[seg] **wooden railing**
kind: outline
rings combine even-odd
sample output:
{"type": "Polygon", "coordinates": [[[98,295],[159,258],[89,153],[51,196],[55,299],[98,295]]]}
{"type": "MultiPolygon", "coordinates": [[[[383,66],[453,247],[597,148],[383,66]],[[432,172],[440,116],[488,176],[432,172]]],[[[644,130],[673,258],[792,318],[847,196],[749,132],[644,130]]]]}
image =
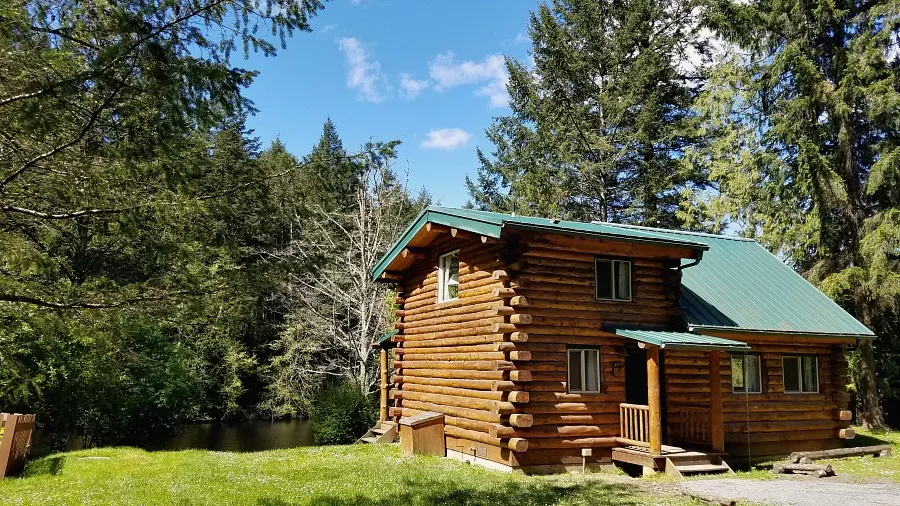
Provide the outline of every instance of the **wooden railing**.
{"type": "Polygon", "coordinates": [[[649,418],[649,406],[623,403],[620,406],[620,439],[627,444],[645,445],[649,444],[650,421],[649,418]]]}
{"type": "Polygon", "coordinates": [[[681,405],[674,407],[674,419],[670,424],[672,438],[682,443],[691,443],[705,445],[710,445],[712,441],[710,427],[710,408],[703,406],[681,405]]]}

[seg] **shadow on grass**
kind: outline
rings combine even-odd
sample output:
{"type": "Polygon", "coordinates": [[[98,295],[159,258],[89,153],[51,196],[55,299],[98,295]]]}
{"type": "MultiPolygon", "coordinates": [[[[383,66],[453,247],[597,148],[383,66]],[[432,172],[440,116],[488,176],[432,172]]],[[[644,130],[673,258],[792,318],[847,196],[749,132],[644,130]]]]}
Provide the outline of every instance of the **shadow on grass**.
{"type": "MultiPolygon", "coordinates": [[[[346,497],[324,494],[315,495],[297,502],[291,502],[275,497],[263,498],[257,501],[258,506],[385,506],[410,505],[459,505],[482,506],[520,506],[524,504],[549,505],[575,501],[593,505],[631,505],[644,504],[638,494],[639,488],[632,485],[594,481],[588,483],[567,485],[554,483],[549,480],[541,480],[529,483],[507,483],[500,486],[486,483],[484,487],[471,487],[452,481],[423,481],[405,480],[396,492],[385,498],[373,498],[362,494],[346,497]]],[[[380,484],[374,483],[372,488],[377,488],[380,484]]]]}
{"type": "MultiPolygon", "coordinates": [[[[868,434],[857,434],[853,440],[844,440],[844,447],[860,447],[865,446],[888,445],[892,445],[893,442],[889,439],[883,439],[879,437],[882,434],[874,433],[868,434]]],[[[888,436],[889,432],[885,432],[884,435],[888,436]]]]}
{"type": "Polygon", "coordinates": [[[60,474],[64,466],[64,458],[57,456],[49,456],[28,462],[25,468],[20,474],[20,478],[27,478],[50,475],[53,476],[60,474]]]}

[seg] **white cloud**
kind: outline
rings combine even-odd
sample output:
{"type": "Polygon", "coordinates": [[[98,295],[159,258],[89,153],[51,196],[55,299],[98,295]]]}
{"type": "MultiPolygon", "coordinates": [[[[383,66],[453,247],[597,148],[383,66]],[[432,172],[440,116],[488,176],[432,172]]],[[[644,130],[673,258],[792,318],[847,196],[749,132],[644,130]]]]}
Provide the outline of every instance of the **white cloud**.
{"type": "Polygon", "coordinates": [[[432,60],[429,65],[429,75],[433,81],[436,90],[442,90],[463,85],[484,83],[475,94],[489,97],[491,107],[502,107],[508,103],[509,97],[506,88],[508,76],[503,55],[499,54],[488,55],[481,62],[469,61],[458,62],[452,52],[448,52],[439,55],[432,60]]]}
{"type": "Polygon", "coordinates": [[[514,40],[515,45],[516,44],[523,44],[531,41],[530,37],[527,33],[523,32],[519,32],[516,36],[514,40]]]}
{"type": "Polygon", "coordinates": [[[329,24],[322,27],[322,28],[318,30],[320,34],[325,34],[335,29],[337,25],[333,24],[329,24]]]}
{"type": "Polygon", "coordinates": [[[348,68],[347,84],[349,88],[357,90],[361,98],[367,101],[377,103],[383,101],[389,93],[389,86],[386,78],[381,69],[380,63],[372,58],[372,56],[358,39],[349,37],[338,39],[338,44],[345,57],[348,68]]]}
{"type": "Polygon", "coordinates": [[[411,99],[415,98],[423,91],[429,87],[431,83],[427,80],[417,80],[411,75],[403,72],[400,76],[401,81],[400,84],[403,94],[406,98],[411,99]]]}
{"type": "Polygon", "coordinates": [[[429,131],[420,145],[421,148],[431,149],[452,150],[466,145],[472,136],[467,132],[459,128],[443,128],[429,131]]]}

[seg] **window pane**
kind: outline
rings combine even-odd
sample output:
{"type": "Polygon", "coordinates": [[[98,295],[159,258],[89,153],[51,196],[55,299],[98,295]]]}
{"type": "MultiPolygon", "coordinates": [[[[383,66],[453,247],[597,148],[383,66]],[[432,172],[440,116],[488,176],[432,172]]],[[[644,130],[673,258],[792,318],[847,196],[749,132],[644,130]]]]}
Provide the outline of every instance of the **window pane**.
{"type": "Polygon", "coordinates": [[[599,259],[596,262],[596,278],[595,282],[596,286],[596,297],[599,299],[613,299],[612,284],[611,261],[599,259]]]}
{"type": "Polygon", "coordinates": [[[454,252],[440,257],[439,266],[439,302],[451,300],[458,298],[459,292],[459,284],[458,280],[459,272],[459,252],[454,252]]]}
{"type": "Polygon", "coordinates": [[[595,392],[599,391],[599,350],[584,350],[583,354],[585,362],[584,366],[585,370],[585,391],[595,392]]]}
{"type": "Polygon", "coordinates": [[[616,261],[613,262],[615,273],[615,299],[622,300],[631,300],[630,273],[630,262],[624,261],[616,261]]]}
{"type": "Polygon", "coordinates": [[[784,392],[800,392],[800,362],[799,357],[783,357],[784,392]]]}
{"type": "Polygon", "coordinates": [[[568,355],[569,359],[569,391],[583,391],[582,378],[582,367],[581,350],[570,350],[568,355]]]}
{"type": "Polygon", "coordinates": [[[803,379],[802,384],[803,392],[818,392],[817,371],[817,357],[807,356],[802,357],[803,379]]]}
{"type": "Polygon", "coordinates": [[[761,393],[760,361],[760,357],[757,355],[746,355],[744,358],[745,363],[746,383],[746,391],[750,393],[761,393]]]}
{"type": "Polygon", "coordinates": [[[450,299],[454,299],[458,298],[459,292],[459,252],[455,252],[448,256],[448,294],[450,299]]]}
{"type": "Polygon", "coordinates": [[[739,355],[733,355],[731,359],[732,386],[734,392],[744,392],[744,357],[739,355]]]}

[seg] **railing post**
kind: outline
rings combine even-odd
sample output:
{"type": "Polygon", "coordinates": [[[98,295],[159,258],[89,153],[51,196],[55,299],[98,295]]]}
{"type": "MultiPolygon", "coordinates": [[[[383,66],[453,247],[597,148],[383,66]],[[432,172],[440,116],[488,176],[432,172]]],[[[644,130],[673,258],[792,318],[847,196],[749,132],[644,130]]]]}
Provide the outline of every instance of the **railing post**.
{"type": "Polygon", "coordinates": [[[724,435],[724,426],[722,409],[722,399],[720,365],[720,351],[714,350],[710,351],[709,360],[710,398],[709,423],[709,433],[712,450],[715,452],[724,452],[725,448],[724,435]]]}
{"type": "Polygon", "coordinates": [[[661,446],[662,435],[661,424],[661,414],[659,372],[659,348],[655,346],[649,346],[646,348],[647,356],[647,370],[649,421],[649,449],[651,455],[661,455],[662,451],[661,446]]]}

